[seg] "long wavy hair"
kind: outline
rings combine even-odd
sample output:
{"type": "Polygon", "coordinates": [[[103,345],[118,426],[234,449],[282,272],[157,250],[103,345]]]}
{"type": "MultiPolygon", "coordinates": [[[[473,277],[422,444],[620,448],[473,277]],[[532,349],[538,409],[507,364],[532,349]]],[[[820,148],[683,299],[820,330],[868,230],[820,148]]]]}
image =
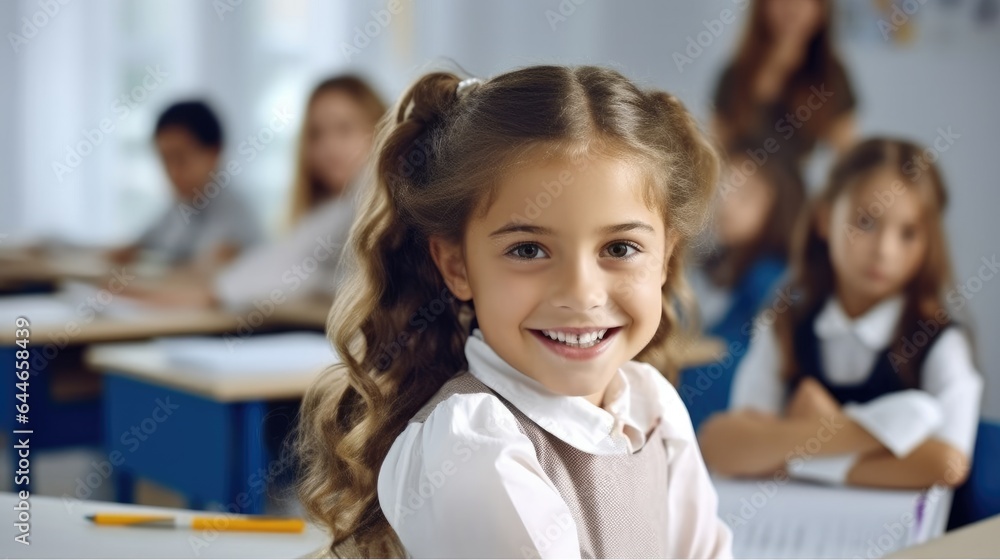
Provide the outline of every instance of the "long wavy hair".
{"type": "Polygon", "coordinates": [[[361,209],[351,231],[346,257],[350,272],[330,313],[329,334],[342,361],[321,376],[304,398],[296,443],[301,461],[300,498],[309,514],[333,531],[333,548],[354,546],[354,554],[395,557],[405,553],[380,508],[376,492],[377,474],[388,450],[413,415],[450,378],[467,368],[464,349],[474,309],[451,296],[429,253],[428,240],[433,235],[460,243],[470,218],[489,206],[500,177],[530,151],[540,148],[551,153],[578,154],[582,151],[634,161],[646,171],[649,204],[660,210],[677,244],[669,261],[662,319],[654,338],[636,359],[665,348],[677,330],[677,301],[686,292],[682,267],[685,242],[702,228],[719,174],[719,157],[679,99],[660,91],[643,91],[616,71],[594,67],[535,66],[506,73],[456,93],[461,78],[451,73],[431,73],[416,81],[381,124],[377,139],[372,183],[365,185],[361,209]]]}
{"type": "MultiPolygon", "coordinates": [[[[928,247],[921,266],[903,288],[905,304],[890,351],[897,356],[907,355],[902,346],[921,330],[921,324],[937,324],[942,313],[948,313],[944,295],[946,287],[953,277],[947,242],[943,226],[943,214],[947,204],[947,191],[937,166],[927,161],[922,147],[905,140],[876,137],[861,142],[840,158],[833,168],[824,190],[809,206],[798,225],[793,241],[791,291],[799,296],[796,304],[789,311],[778,316],[775,326],[782,357],[782,375],[788,382],[803,374],[797,361],[794,349],[794,334],[799,325],[814,315],[835,292],[836,282],[828,242],[819,232],[820,213],[829,210],[842,196],[849,196],[880,170],[892,170],[904,186],[919,194],[925,202],[924,223],[928,233],[928,247]]],[[[905,387],[919,387],[919,368],[930,346],[925,345],[913,356],[897,364],[897,372],[905,387]]]]}
{"type": "MultiPolygon", "coordinates": [[[[717,108],[739,135],[752,134],[757,101],[745,92],[755,92],[755,82],[764,65],[771,47],[777,40],[768,23],[766,11],[768,0],[754,0],[749,17],[733,61],[733,87],[732,106],[717,108]]],[[[837,96],[848,86],[845,69],[833,46],[833,9],[831,0],[810,0],[821,3],[822,19],[816,31],[806,44],[801,64],[788,76],[778,100],[784,106],[794,108],[806,105],[813,88],[825,84],[830,85],[837,96]]],[[[803,122],[803,133],[812,139],[823,136],[837,116],[835,103],[825,103],[803,122]]]]}

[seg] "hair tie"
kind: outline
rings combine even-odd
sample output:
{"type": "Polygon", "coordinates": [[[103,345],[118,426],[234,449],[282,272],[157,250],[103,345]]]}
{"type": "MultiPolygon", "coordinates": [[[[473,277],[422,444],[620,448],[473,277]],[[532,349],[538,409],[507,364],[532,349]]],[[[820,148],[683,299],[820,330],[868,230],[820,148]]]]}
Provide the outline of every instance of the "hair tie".
{"type": "Polygon", "coordinates": [[[458,99],[462,99],[470,93],[470,92],[483,83],[482,79],[473,77],[460,81],[456,88],[456,95],[458,99]]]}

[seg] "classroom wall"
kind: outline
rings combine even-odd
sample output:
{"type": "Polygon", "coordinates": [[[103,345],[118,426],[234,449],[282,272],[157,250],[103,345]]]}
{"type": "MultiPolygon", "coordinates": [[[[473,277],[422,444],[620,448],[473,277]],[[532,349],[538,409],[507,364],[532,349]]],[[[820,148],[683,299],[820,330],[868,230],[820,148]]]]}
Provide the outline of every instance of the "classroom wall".
{"type": "MultiPolygon", "coordinates": [[[[0,247],[8,241],[17,211],[21,207],[18,202],[19,190],[14,187],[16,179],[14,162],[19,151],[18,144],[12,140],[12,134],[2,134],[0,138],[0,196],[10,203],[0,204],[0,239],[0,247]]],[[[0,130],[14,131],[14,109],[16,101],[13,87],[0,87],[0,130]]],[[[15,74],[15,59],[10,49],[0,49],[0,76],[11,77],[15,74]]],[[[0,3],[0,22],[15,22],[16,3],[0,3]]]]}
{"type": "MultiPolygon", "coordinates": [[[[401,1],[389,18],[387,0],[343,3],[303,0],[280,13],[298,15],[298,28],[271,15],[272,3],[247,0],[223,15],[198,0],[176,0],[160,8],[169,16],[155,23],[168,36],[162,45],[149,41],[169,63],[171,78],[149,103],[148,115],[175,95],[207,94],[218,103],[236,140],[259,130],[272,107],[285,104],[296,110],[315,78],[341,70],[361,70],[390,98],[396,95],[415,77],[429,69],[458,66],[475,75],[487,76],[518,66],[541,63],[610,65],[642,83],[674,91],[701,119],[710,116],[709,101],[716,76],[731,54],[743,26],[741,0],[711,0],[686,2],[577,0],[507,0],[503,2],[460,2],[449,0],[401,1]],[[688,65],[679,70],[672,56],[728,9],[735,15],[688,65]]],[[[83,239],[121,239],[142,224],[120,222],[153,215],[155,209],[120,202],[121,171],[133,155],[104,149],[62,185],[54,184],[50,165],[66,143],[104,114],[123,86],[110,81],[116,67],[149,53],[117,43],[114,25],[137,4],[113,0],[68,4],[22,52],[0,48],[0,131],[0,171],[0,234],[15,234],[43,224],[83,239]]],[[[953,196],[947,220],[957,280],[979,289],[965,307],[976,333],[978,359],[987,378],[986,415],[1000,416],[1000,326],[1000,280],[974,281],[983,259],[1000,253],[1000,222],[993,215],[1000,206],[1000,190],[994,186],[993,151],[1000,143],[1000,114],[993,105],[1000,85],[999,33],[959,33],[904,49],[888,46],[879,39],[876,20],[861,12],[862,23],[871,26],[870,36],[840,47],[858,93],[860,132],[902,134],[929,145],[943,127],[961,135],[939,159],[953,196]]],[[[279,211],[291,166],[296,122],[241,178],[263,213],[279,211]]],[[[39,9],[37,1],[0,2],[0,30],[11,31],[39,9]]],[[[819,182],[828,161],[820,156],[810,168],[809,180],[819,182]]],[[[937,30],[936,12],[924,7],[915,16],[937,30]]],[[[145,116],[125,123],[136,130],[152,127],[145,116]]],[[[866,3],[839,3],[853,10],[866,3]]],[[[149,190],[131,196],[155,197],[149,190]]]]}

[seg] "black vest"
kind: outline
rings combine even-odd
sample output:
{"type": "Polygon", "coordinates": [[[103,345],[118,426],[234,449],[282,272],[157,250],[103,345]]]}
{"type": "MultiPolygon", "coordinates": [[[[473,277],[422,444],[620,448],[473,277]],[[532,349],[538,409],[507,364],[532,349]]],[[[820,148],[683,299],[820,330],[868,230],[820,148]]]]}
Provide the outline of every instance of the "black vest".
{"type": "MultiPolygon", "coordinates": [[[[788,384],[786,397],[791,398],[800,380],[806,377],[814,378],[842,405],[850,402],[864,403],[890,393],[910,388],[904,382],[890,360],[890,354],[894,349],[892,344],[879,353],[869,374],[859,382],[847,385],[831,383],[823,369],[820,348],[820,341],[814,332],[814,323],[822,309],[821,305],[816,311],[798,325],[793,335],[794,350],[799,370],[788,384]]],[[[912,359],[917,359],[913,369],[918,375],[916,382],[918,388],[920,384],[919,374],[924,360],[942,333],[952,326],[950,322],[943,325],[935,333],[928,335],[928,341],[912,359]]]]}

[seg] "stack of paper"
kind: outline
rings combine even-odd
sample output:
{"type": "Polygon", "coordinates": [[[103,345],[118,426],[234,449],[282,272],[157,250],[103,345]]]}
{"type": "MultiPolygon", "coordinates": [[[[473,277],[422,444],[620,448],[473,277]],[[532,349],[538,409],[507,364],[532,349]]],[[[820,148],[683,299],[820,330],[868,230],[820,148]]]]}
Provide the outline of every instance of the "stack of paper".
{"type": "Polygon", "coordinates": [[[879,490],[825,486],[785,480],[780,482],[769,479],[758,481],[736,480],[714,477],[714,482],[719,495],[719,515],[734,532],[734,555],[738,558],[878,558],[896,550],[918,544],[943,533],[945,517],[950,507],[950,493],[944,490],[916,491],[879,490]]]}

